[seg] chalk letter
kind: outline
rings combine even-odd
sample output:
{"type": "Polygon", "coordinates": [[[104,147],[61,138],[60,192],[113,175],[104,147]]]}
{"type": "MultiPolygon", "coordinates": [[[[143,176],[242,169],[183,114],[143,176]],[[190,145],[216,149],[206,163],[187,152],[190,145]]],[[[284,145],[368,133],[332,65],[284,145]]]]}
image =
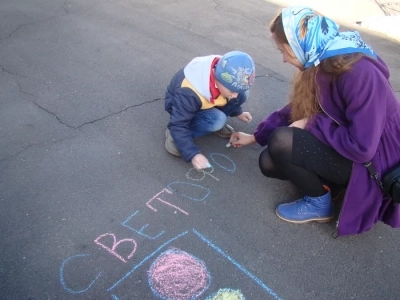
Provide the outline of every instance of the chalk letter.
{"type": "MultiPolygon", "coordinates": [[[[143,233],[143,230],[150,224],[145,224],[143,227],[138,230],[135,229],[125,224],[130,220],[130,219],[136,215],[139,211],[137,211],[129,217],[124,221],[120,224],[139,234],[150,239],[155,239],[160,236],[165,232],[163,231],[162,231],[158,234],[152,237],[143,233]]],[[[155,196],[156,197],[158,194],[155,196]]]]}
{"type": "Polygon", "coordinates": [[[166,192],[170,194],[172,194],[173,193],[169,190],[165,188],[160,192],[161,193],[156,194],[153,198],[149,200],[146,204],[150,209],[156,212],[158,210],[154,208],[154,207],[150,205],[150,201],[151,202],[155,199],[169,206],[174,208],[183,213],[187,215],[189,215],[189,213],[174,205],[158,197],[159,195],[165,191],[166,192]]]}
{"type": "Polygon", "coordinates": [[[212,174],[214,170],[214,166],[213,168],[212,166],[210,171],[200,170],[198,170],[194,168],[189,169],[187,173],[186,172],[186,177],[189,179],[196,181],[200,181],[204,179],[206,174],[210,176],[216,180],[219,181],[219,179],[213,175],[212,174]],[[198,179],[199,178],[194,178],[190,177],[190,172],[191,174],[192,170],[194,170],[196,175],[197,174],[202,173],[203,175],[202,177],[198,179]]]}
{"type": "Polygon", "coordinates": [[[127,256],[127,260],[128,259],[132,258],[136,250],[137,246],[137,244],[135,240],[131,239],[123,239],[117,242],[116,243],[116,238],[114,234],[110,233],[106,233],[106,234],[101,235],[95,240],[94,241],[95,243],[105,249],[110,253],[118,258],[122,261],[126,263],[126,260],[118,254],[115,250],[121,243],[126,242],[131,242],[133,245],[133,249],[131,253],[127,256]],[[102,238],[106,236],[112,236],[113,238],[113,245],[111,249],[100,242],[98,241],[102,238]]]}
{"type": "Polygon", "coordinates": [[[206,199],[209,195],[210,194],[210,190],[207,188],[203,187],[203,186],[185,182],[181,182],[177,181],[177,182],[170,183],[167,187],[169,189],[179,194],[184,197],[194,201],[202,201],[206,199]],[[198,193],[205,192],[205,194],[203,197],[199,198],[192,197],[185,194],[186,193],[181,192],[176,188],[173,187],[179,185],[183,186],[184,189],[188,187],[195,187],[196,192],[198,193]]]}
{"type": "Polygon", "coordinates": [[[234,162],[228,157],[225,155],[218,153],[211,153],[210,156],[213,162],[220,167],[225,170],[232,173],[236,170],[236,166],[234,162]],[[232,167],[228,169],[228,168],[216,162],[214,157],[216,156],[222,157],[225,158],[230,164],[231,162],[232,167]]]}
{"type": "Polygon", "coordinates": [[[77,294],[85,292],[90,288],[99,277],[101,274],[101,272],[99,273],[98,274],[94,280],[84,289],[79,291],[75,291],[67,287],[67,286],[64,279],[64,269],[66,264],[71,260],[78,257],[82,257],[89,256],[89,254],[79,254],[68,258],[64,260],[60,268],[60,280],[61,284],[66,291],[73,294],[77,294]]]}

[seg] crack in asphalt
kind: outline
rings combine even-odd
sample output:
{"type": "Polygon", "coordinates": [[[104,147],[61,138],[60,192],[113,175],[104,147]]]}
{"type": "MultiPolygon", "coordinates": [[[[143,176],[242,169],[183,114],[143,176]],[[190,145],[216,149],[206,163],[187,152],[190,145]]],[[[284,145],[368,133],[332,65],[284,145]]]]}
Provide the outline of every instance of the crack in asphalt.
{"type": "MultiPolygon", "coordinates": [[[[56,114],[38,104],[37,102],[30,100],[28,100],[40,109],[48,113],[49,114],[53,115],[60,123],[70,128],[74,129],[76,128],[72,126],[67,123],[62,121],[56,114]]],[[[33,94],[27,92],[23,90],[19,82],[17,82],[19,89],[20,92],[22,93],[30,96],[35,98],[37,97],[33,94]]]]}
{"type": "MultiPolygon", "coordinates": [[[[152,100],[151,100],[141,103],[128,106],[125,108],[121,110],[91,121],[85,122],[78,126],[73,126],[61,120],[61,119],[58,115],[42,106],[35,101],[31,100],[28,100],[31,102],[40,109],[54,116],[59,122],[60,123],[66,126],[75,130],[75,129],[79,129],[84,126],[88,124],[92,124],[99,121],[103,120],[111,116],[113,116],[121,113],[131,108],[133,108],[141,106],[150,103],[158,101],[164,99],[162,98],[157,98],[152,100]]],[[[17,84],[20,92],[24,94],[28,95],[32,97],[37,98],[35,95],[30,93],[23,90],[19,82],[17,80],[17,84]]],[[[12,75],[17,76],[18,76],[29,78],[26,76],[11,72],[7,70],[1,65],[0,66],[2,71],[3,71],[12,75]]]]}
{"type": "MultiPolygon", "coordinates": [[[[85,122],[78,126],[73,126],[62,120],[61,119],[58,115],[51,111],[45,108],[36,102],[34,101],[28,100],[31,102],[40,109],[53,116],[62,124],[74,130],[79,129],[86,125],[95,123],[96,122],[100,121],[112,116],[117,115],[126,111],[129,109],[155,102],[164,99],[162,98],[157,98],[152,100],[151,100],[141,103],[128,106],[121,110],[116,112],[111,113],[107,115],[91,121],[85,122]]],[[[29,93],[25,92],[19,86],[21,92],[30,96],[35,97],[35,96],[29,93]]]]}
{"type": "MultiPolygon", "coordinates": [[[[112,116],[117,115],[129,109],[137,107],[158,101],[163,100],[163,98],[155,98],[157,99],[150,100],[142,103],[129,106],[117,112],[112,113],[103,117],[87,122],[75,127],[68,124],[64,122],[54,113],[44,108],[34,101],[29,101],[31,102],[39,108],[44,111],[52,115],[62,124],[66,126],[75,130],[75,129],[79,129],[84,126],[90,124],[100,121],[112,116]]],[[[0,159],[0,162],[2,162],[13,158],[31,147],[48,143],[50,142],[41,142],[39,143],[34,143],[27,146],[15,153],[6,158],[0,159]]],[[[69,137],[58,140],[52,142],[50,143],[54,143],[66,140],[75,136],[77,136],[74,134],[70,136],[69,137]]],[[[21,91],[23,93],[30,95],[34,97],[34,95],[21,91]]]]}
{"type": "Polygon", "coordinates": [[[69,13],[68,9],[66,8],[65,7],[67,3],[70,0],[65,0],[61,7],[55,11],[54,15],[51,16],[47,18],[40,20],[33,21],[25,24],[20,25],[14,30],[6,36],[1,38],[0,37],[0,41],[10,38],[11,36],[22,28],[36,23],[43,22],[50,20],[57,17],[63,17],[69,13]],[[64,10],[64,14],[63,14],[60,16],[56,15],[62,10],[64,10]]]}
{"type": "Polygon", "coordinates": [[[125,108],[117,112],[115,112],[100,118],[87,122],[84,123],[76,127],[73,127],[71,128],[78,129],[86,125],[95,123],[96,122],[103,120],[107,118],[121,113],[128,110],[129,109],[137,107],[151,103],[161,100],[165,99],[163,98],[157,98],[152,100],[151,100],[141,103],[133,105],[128,106],[125,108]]]}
{"type": "Polygon", "coordinates": [[[22,89],[19,83],[17,82],[19,88],[19,92],[20,92],[27,95],[34,97],[36,96],[30,93],[26,92],[23,90],[22,89]]]}
{"type": "Polygon", "coordinates": [[[28,78],[27,76],[12,72],[6,69],[5,69],[3,65],[0,65],[1,71],[2,71],[11,75],[23,77],[24,78],[28,78]]]}
{"type": "MultiPolygon", "coordinates": [[[[55,113],[47,109],[39,104],[33,100],[27,100],[32,103],[41,110],[55,117],[59,123],[65,126],[74,130],[79,129],[86,125],[94,123],[105,119],[109,117],[117,115],[128,110],[129,109],[137,107],[158,101],[162,100],[164,98],[158,98],[141,103],[128,106],[121,110],[116,112],[114,112],[102,117],[91,121],[85,122],[78,126],[73,126],[64,121],[55,113]]],[[[29,148],[33,146],[40,145],[48,142],[42,142],[38,143],[31,144],[25,147],[21,150],[14,154],[8,157],[9,158],[0,159],[0,162],[10,159],[14,157],[29,148]]],[[[0,65],[1,71],[9,74],[14,76],[28,78],[28,77],[23,75],[12,72],[5,69],[4,66],[0,65]]],[[[34,94],[27,92],[22,89],[21,85],[17,80],[18,89],[19,87],[19,92],[34,98],[38,98],[34,94]]],[[[54,141],[56,142],[61,141],[66,139],[54,141]]]]}
{"type": "Polygon", "coordinates": [[[215,8],[214,6],[215,10],[218,10],[218,8],[221,4],[216,0],[212,1],[215,3],[215,8]]]}
{"type": "Polygon", "coordinates": [[[53,115],[59,122],[60,123],[70,128],[75,129],[77,128],[73,126],[72,126],[67,123],[62,121],[56,114],[43,107],[36,102],[35,101],[31,101],[33,104],[42,110],[48,113],[49,114],[53,115]]]}
{"type": "Polygon", "coordinates": [[[0,162],[3,162],[11,159],[17,156],[26,150],[34,146],[36,146],[46,144],[51,144],[61,142],[72,138],[76,136],[75,134],[69,136],[68,137],[53,141],[49,142],[47,141],[38,143],[34,143],[26,146],[24,148],[13,154],[8,157],[0,159],[0,162]]]}

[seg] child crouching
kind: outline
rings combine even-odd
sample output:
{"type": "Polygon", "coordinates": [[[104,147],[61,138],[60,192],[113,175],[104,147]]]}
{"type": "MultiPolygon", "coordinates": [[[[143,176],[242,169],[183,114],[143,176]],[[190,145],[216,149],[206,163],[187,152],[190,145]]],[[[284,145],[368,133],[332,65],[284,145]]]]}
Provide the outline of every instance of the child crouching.
{"type": "Polygon", "coordinates": [[[248,98],[248,90],[255,80],[255,68],[253,60],[248,54],[238,51],[231,51],[222,56],[218,55],[212,55],[194,58],[189,64],[174,75],[167,89],[165,103],[165,109],[170,115],[170,119],[166,133],[165,147],[168,152],[176,156],[182,156],[186,162],[192,162],[193,166],[198,170],[206,168],[210,165],[207,159],[200,151],[193,139],[213,132],[224,138],[230,138],[234,130],[227,122],[227,117],[237,117],[244,122],[250,122],[252,118],[251,114],[243,111],[241,106],[248,98]]]}

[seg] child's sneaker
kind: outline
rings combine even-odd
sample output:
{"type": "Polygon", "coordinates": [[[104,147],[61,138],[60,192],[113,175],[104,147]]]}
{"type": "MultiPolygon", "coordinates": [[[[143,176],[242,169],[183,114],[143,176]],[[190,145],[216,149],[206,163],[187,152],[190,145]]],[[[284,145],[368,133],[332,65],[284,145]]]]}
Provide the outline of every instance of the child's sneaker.
{"type": "Polygon", "coordinates": [[[307,223],[312,221],[321,222],[328,222],[332,220],[334,216],[334,208],[331,199],[331,194],[329,190],[325,195],[319,197],[315,197],[305,196],[303,198],[291,203],[280,204],[276,209],[276,214],[279,218],[288,222],[295,223],[307,223]]]}
{"type": "Polygon", "coordinates": [[[165,147],[167,151],[171,154],[175,156],[181,156],[181,155],[175,144],[168,128],[165,133],[166,140],[165,141],[165,147]]]}
{"type": "Polygon", "coordinates": [[[227,124],[225,124],[220,130],[213,132],[217,135],[223,138],[225,138],[229,139],[231,136],[231,134],[235,132],[234,128],[227,124]]]}

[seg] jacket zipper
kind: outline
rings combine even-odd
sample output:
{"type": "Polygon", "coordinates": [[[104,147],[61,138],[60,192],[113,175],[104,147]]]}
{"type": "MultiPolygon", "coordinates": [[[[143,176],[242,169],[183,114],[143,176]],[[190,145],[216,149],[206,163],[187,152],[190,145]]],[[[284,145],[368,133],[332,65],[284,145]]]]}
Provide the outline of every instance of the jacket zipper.
{"type": "Polygon", "coordinates": [[[325,111],[319,101],[318,102],[318,103],[322,111],[330,118],[338,125],[340,126],[339,122],[338,122],[325,111]]]}
{"type": "MultiPolygon", "coordinates": [[[[340,126],[340,123],[338,122],[324,110],[320,102],[318,101],[319,106],[324,113],[330,118],[339,126],[340,126]]],[[[342,213],[342,209],[341,208],[338,218],[338,219],[336,223],[336,231],[338,231],[338,229],[340,218],[342,213]]],[[[344,194],[344,200],[346,197],[348,192],[346,188],[345,196],[344,194]]],[[[352,166],[352,170],[353,170],[354,164],[353,162],[352,166]]],[[[342,208],[343,208],[344,204],[344,201],[342,204],[342,208]]],[[[352,174],[352,171],[351,172],[352,174]]]]}

